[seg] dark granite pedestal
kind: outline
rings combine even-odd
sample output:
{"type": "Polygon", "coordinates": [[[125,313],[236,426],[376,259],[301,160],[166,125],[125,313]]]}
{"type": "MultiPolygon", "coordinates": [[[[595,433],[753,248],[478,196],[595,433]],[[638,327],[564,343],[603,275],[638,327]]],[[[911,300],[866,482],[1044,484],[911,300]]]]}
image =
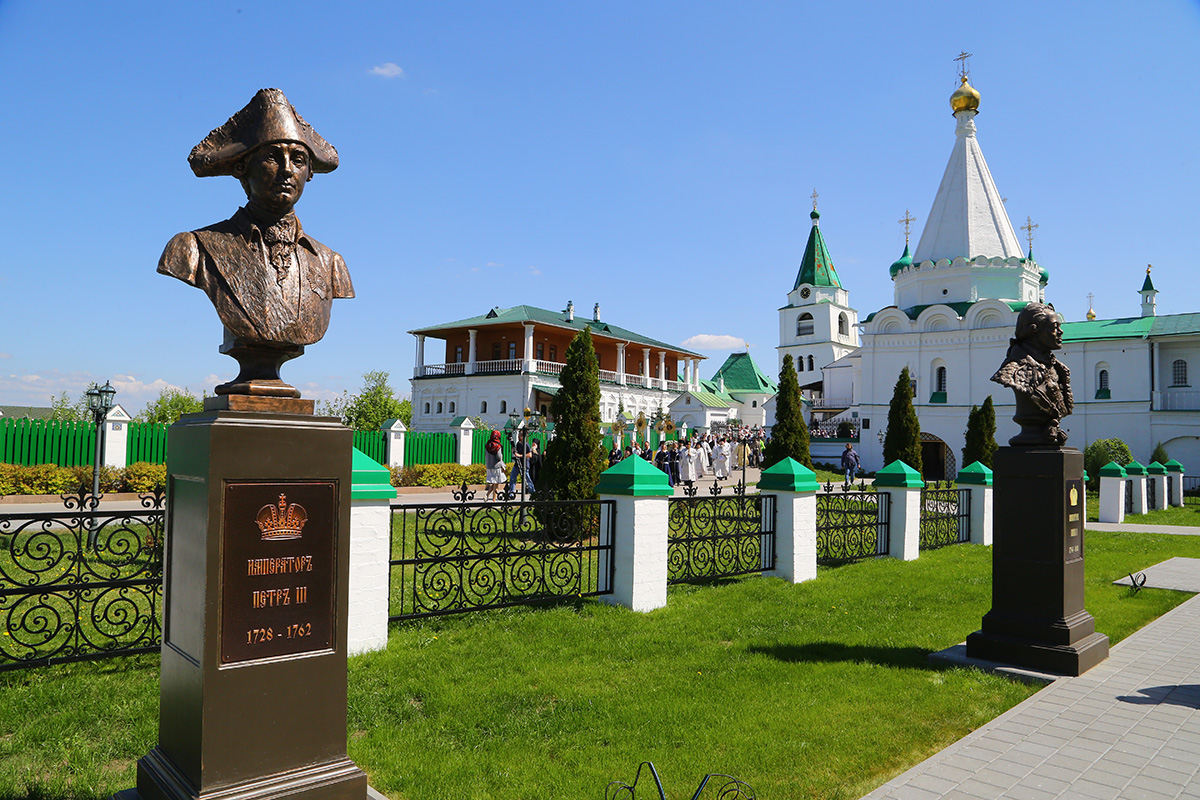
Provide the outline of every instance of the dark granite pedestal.
{"type": "Polygon", "coordinates": [[[1075,449],[1000,447],[994,462],[995,511],[994,524],[992,609],[982,619],[982,629],[967,637],[967,657],[1077,676],[1106,659],[1109,651],[1108,637],[1095,631],[1094,620],[1084,607],[1084,558],[1083,531],[1086,512],[1082,454],[1075,449]]]}
{"type": "Polygon", "coordinates": [[[138,762],[138,787],[118,796],[146,800],[366,800],[367,777],[346,755],[347,650],[346,645],[352,433],[336,419],[294,414],[211,410],[186,416],[169,430],[168,492],[159,732],[158,745],[138,762]]]}

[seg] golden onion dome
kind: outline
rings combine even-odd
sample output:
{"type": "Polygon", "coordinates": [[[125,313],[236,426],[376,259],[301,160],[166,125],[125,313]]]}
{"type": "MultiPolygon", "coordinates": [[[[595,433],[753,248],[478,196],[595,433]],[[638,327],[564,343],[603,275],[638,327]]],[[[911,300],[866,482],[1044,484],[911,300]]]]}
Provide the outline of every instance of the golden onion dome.
{"type": "Polygon", "coordinates": [[[963,110],[970,110],[977,111],[980,100],[980,93],[970,85],[966,76],[962,76],[961,81],[961,86],[951,95],[950,102],[954,113],[963,110]]]}
{"type": "Polygon", "coordinates": [[[1096,313],[1093,309],[1089,308],[1088,313],[1087,311],[1086,317],[1088,321],[1094,321],[1096,318],[1096,313]]]}

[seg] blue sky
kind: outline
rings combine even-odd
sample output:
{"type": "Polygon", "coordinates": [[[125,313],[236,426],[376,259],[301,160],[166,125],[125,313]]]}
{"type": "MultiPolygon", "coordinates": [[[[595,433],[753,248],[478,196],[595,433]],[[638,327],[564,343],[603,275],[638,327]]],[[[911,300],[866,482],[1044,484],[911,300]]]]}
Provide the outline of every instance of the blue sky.
{"type": "Polygon", "coordinates": [[[775,372],[778,319],[808,236],[811,191],[819,191],[823,231],[851,301],[863,316],[892,301],[887,269],[904,247],[900,216],[912,210],[914,247],[955,138],[948,97],[956,87],[954,56],[970,51],[972,83],[982,94],[977,135],[1014,224],[1038,222],[1035,256],[1052,273],[1047,296],[1068,319],[1082,319],[1091,291],[1100,317],[1136,316],[1145,266],[1154,263],[1160,314],[1200,311],[1197,258],[1197,50],[1200,43],[1200,5],[1194,2],[822,3],[619,2],[507,3],[44,2],[0,0],[4,176],[0,210],[0,404],[45,404],[61,390],[77,397],[89,381],[111,379],[132,414],[168,384],[199,392],[233,376],[234,361],[217,353],[221,326],[204,294],[154,271],[170,236],[224,219],[245,199],[233,178],[196,179],[185,162],[190,148],[265,87],[281,87],[304,117],[341,152],[341,167],[310,182],[297,210],[306,230],[345,256],[359,296],[335,303],[330,333],[282,376],[318,400],[360,385],[362,372],[383,368],[406,395],[416,350],[409,330],[520,303],[555,309],[601,303],[605,320],[706,353],[702,376],[709,377],[730,349],[697,345],[699,335],[746,341],[764,370],[775,372]]]}

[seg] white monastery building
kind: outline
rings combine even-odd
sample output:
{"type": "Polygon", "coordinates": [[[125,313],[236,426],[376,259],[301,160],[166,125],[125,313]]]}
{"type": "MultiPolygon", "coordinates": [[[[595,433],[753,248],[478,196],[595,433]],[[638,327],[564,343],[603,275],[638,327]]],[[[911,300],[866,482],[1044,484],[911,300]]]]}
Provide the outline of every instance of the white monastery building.
{"type": "MultiPolygon", "coordinates": [[[[1016,433],[1013,392],[989,380],[1004,358],[1020,310],[1030,301],[1045,301],[1049,274],[1033,257],[1032,244],[1024,254],[977,140],[975,123],[980,97],[965,75],[951,98],[956,140],[914,255],[908,248],[889,269],[894,285],[894,304],[869,315],[851,336],[840,320],[856,321],[817,227],[817,213],[802,269],[781,313],[780,358],[788,352],[823,371],[814,406],[861,425],[860,455],[867,470],[882,467],[882,441],[891,395],[902,368],[908,366],[924,441],[925,479],[956,476],[969,410],[991,394],[997,411],[997,441],[1003,445],[1016,433]]],[[[1146,461],[1156,442],[1163,442],[1172,458],[1193,469],[1200,468],[1200,390],[1193,390],[1189,381],[1200,367],[1200,314],[1155,316],[1155,289],[1146,268],[1140,317],[1100,320],[1090,310],[1086,321],[1063,322],[1064,348],[1056,354],[1071,370],[1075,409],[1061,424],[1070,434],[1068,446],[1084,449],[1094,439],[1117,437],[1127,442],[1138,460],[1146,461]]],[[[801,387],[816,388],[805,373],[799,373],[801,387]]]]}

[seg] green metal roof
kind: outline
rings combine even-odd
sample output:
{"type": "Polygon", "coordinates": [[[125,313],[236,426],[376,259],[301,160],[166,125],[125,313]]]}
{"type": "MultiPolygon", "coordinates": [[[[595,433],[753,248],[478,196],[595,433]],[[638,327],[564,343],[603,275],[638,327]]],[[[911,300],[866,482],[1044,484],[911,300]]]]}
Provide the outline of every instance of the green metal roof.
{"type": "Polygon", "coordinates": [[[1145,338],[1151,331],[1155,317],[1138,317],[1106,320],[1081,321],[1062,323],[1063,341],[1088,341],[1127,338],[1145,338]]]}
{"type": "Polygon", "coordinates": [[[714,375],[711,382],[719,384],[719,379],[724,378],[726,393],[750,392],[774,394],[779,390],[774,380],[763,373],[747,351],[746,353],[732,353],[714,375]]]}
{"type": "Polygon", "coordinates": [[[818,225],[819,213],[815,210],[809,215],[814,221],[793,289],[797,288],[802,284],[843,288],[838,277],[828,250],[818,225]]]}
{"type": "Polygon", "coordinates": [[[649,338],[610,323],[596,321],[587,316],[575,315],[572,320],[568,320],[565,312],[547,310],[528,305],[519,305],[508,308],[495,307],[485,314],[456,321],[410,330],[410,334],[435,334],[457,328],[482,327],[503,324],[517,324],[527,322],[578,331],[589,328],[596,334],[703,358],[701,354],[676,345],[649,338]]]}
{"type": "Polygon", "coordinates": [[[0,405],[0,416],[8,418],[51,419],[54,409],[50,407],[42,407],[7,405],[0,405]]]}
{"type": "Polygon", "coordinates": [[[1154,321],[1149,335],[1156,336],[1191,334],[1200,333],[1200,313],[1182,314],[1148,317],[1154,321]]]}
{"type": "Polygon", "coordinates": [[[561,387],[552,387],[544,385],[535,384],[531,387],[537,391],[553,396],[557,395],[561,387]]]}
{"type": "Polygon", "coordinates": [[[707,387],[710,382],[702,381],[702,390],[698,391],[691,391],[684,393],[697,399],[701,405],[711,408],[730,408],[738,403],[727,393],[722,393],[707,387]]]}

